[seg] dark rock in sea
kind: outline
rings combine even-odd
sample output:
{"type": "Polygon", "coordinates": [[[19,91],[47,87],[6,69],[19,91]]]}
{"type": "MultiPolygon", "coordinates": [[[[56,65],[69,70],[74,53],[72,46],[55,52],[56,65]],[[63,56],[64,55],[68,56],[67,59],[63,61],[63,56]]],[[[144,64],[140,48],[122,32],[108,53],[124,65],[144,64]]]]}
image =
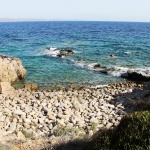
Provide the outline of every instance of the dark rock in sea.
{"type": "Polygon", "coordinates": [[[108,74],[109,69],[105,68],[100,69],[102,70],[98,70],[102,73],[108,74]]]}
{"type": "Polygon", "coordinates": [[[128,78],[128,73],[125,73],[121,74],[121,77],[124,78],[128,78]]]}
{"type": "Polygon", "coordinates": [[[103,67],[99,64],[95,64],[91,67],[96,71],[100,71],[101,73],[110,74],[114,71],[115,71],[115,68],[111,68],[103,67]]]}
{"type": "Polygon", "coordinates": [[[74,54],[73,50],[67,49],[63,50],[60,50],[60,53],[56,56],[60,57],[64,57],[69,56],[74,54]]]}
{"type": "Polygon", "coordinates": [[[95,64],[93,67],[94,69],[98,69],[101,68],[100,64],[95,64]]]}
{"type": "Polygon", "coordinates": [[[116,56],[113,54],[111,54],[110,57],[114,58],[116,56]]]}
{"type": "Polygon", "coordinates": [[[146,70],[142,69],[144,70],[139,70],[129,69],[127,72],[127,74],[123,74],[120,76],[131,80],[138,81],[150,81],[150,70],[146,70]]]}
{"type": "Polygon", "coordinates": [[[94,70],[99,71],[103,73],[107,73],[107,70],[109,70],[105,67],[100,66],[100,64],[95,64],[93,67],[94,70]]]}

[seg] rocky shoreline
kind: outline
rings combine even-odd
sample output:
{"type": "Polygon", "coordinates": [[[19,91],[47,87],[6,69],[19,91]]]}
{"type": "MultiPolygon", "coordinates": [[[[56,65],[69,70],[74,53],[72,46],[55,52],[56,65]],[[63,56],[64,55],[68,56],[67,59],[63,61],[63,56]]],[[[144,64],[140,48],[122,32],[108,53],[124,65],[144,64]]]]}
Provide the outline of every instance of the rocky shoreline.
{"type": "Polygon", "coordinates": [[[17,80],[21,80],[25,78],[26,71],[24,67],[23,68],[22,63],[20,59],[19,58],[15,58],[13,57],[0,55],[0,82],[9,82],[11,83],[17,81],[17,80]]]}
{"type": "Polygon", "coordinates": [[[142,85],[137,85],[133,83],[121,83],[119,84],[115,84],[102,88],[84,88],[80,90],[72,89],[67,91],[63,90],[53,91],[34,91],[30,92],[26,89],[15,90],[15,93],[16,94],[4,97],[1,93],[0,98],[1,103],[0,108],[0,126],[1,136],[13,136],[13,139],[20,140],[25,139],[27,135],[32,135],[32,137],[50,136],[55,135],[56,130],[63,126],[76,129],[82,133],[79,134],[88,134],[93,135],[94,132],[102,128],[113,128],[118,125],[122,117],[128,113],[130,113],[133,111],[130,105],[132,98],[133,94],[129,94],[135,89],[141,89],[142,85]]]}
{"type": "Polygon", "coordinates": [[[0,142],[5,144],[13,139],[14,140],[25,140],[28,138],[51,137],[57,136],[60,129],[63,128],[69,128],[70,134],[74,134],[71,132],[73,131],[75,135],[87,135],[91,136],[100,129],[107,128],[107,129],[116,127],[119,123],[122,117],[134,111],[131,104],[133,99],[138,99],[140,92],[143,88],[143,84],[138,84],[131,82],[125,83],[111,84],[104,87],[97,87],[93,88],[85,87],[81,89],[75,89],[75,88],[55,90],[44,91],[38,90],[36,85],[32,84],[26,84],[24,88],[20,89],[15,89],[10,86],[9,82],[1,82],[2,85],[6,83],[9,85],[6,87],[11,87],[9,91],[3,93],[1,89],[0,100],[0,142]]]}

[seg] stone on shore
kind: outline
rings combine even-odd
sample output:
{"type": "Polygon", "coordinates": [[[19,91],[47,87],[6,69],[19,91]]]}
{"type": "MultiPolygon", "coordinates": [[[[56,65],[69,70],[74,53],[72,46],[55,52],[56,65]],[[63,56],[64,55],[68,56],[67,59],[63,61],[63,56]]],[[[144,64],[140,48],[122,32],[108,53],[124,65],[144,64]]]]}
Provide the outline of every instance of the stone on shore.
{"type": "Polygon", "coordinates": [[[18,140],[25,140],[26,138],[24,134],[20,131],[17,133],[17,136],[18,140]]]}
{"type": "Polygon", "coordinates": [[[30,92],[32,91],[36,91],[38,88],[39,87],[35,84],[30,83],[26,83],[24,86],[24,88],[30,92]]]}
{"type": "Polygon", "coordinates": [[[8,128],[8,132],[12,133],[13,132],[15,131],[17,125],[16,122],[12,122],[10,125],[9,130],[8,128]]]}

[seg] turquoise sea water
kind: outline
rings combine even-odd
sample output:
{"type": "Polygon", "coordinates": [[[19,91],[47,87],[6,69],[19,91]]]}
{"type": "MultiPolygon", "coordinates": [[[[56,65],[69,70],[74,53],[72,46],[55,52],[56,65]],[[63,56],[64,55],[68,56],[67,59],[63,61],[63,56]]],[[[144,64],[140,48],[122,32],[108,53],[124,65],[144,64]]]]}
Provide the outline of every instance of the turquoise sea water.
{"type": "Polygon", "coordinates": [[[119,67],[123,70],[129,68],[150,68],[150,23],[139,23],[117,22],[12,22],[14,23],[8,22],[10,23],[0,23],[0,54],[13,56],[21,59],[27,71],[27,74],[25,82],[30,82],[37,83],[41,87],[53,87],[66,86],[70,84],[70,83],[74,83],[80,86],[89,85],[95,85],[113,83],[125,80],[116,74],[110,75],[106,75],[86,67],[85,66],[95,63],[99,63],[103,66],[112,67],[119,67]],[[72,49],[75,51],[74,55],[64,58],[60,58],[51,56],[49,52],[46,48],[50,47],[55,47],[60,49],[67,48],[72,49]],[[110,58],[109,55],[114,54],[117,58],[110,58]]]}

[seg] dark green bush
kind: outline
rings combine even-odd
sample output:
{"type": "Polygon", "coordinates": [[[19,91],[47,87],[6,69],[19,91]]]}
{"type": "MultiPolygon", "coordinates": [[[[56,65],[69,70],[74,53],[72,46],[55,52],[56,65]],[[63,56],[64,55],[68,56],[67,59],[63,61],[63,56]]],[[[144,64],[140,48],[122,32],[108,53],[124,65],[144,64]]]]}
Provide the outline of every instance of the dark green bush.
{"type": "Polygon", "coordinates": [[[97,137],[87,144],[86,149],[91,150],[150,150],[150,111],[144,111],[142,112],[137,112],[123,118],[117,128],[112,131],[113,130],[104,131],[100,131],[99,135],[97,137]]]}
{"type": "Polygon", "coordinates": [[[129,116],[124,117],[114,133],[111,142],[111,146],[112,144],[113,149],[122,149],[139,150],[148,150],[150,147],[150,111],[145,111],[141,112],[137,112],[129,116]]]}

